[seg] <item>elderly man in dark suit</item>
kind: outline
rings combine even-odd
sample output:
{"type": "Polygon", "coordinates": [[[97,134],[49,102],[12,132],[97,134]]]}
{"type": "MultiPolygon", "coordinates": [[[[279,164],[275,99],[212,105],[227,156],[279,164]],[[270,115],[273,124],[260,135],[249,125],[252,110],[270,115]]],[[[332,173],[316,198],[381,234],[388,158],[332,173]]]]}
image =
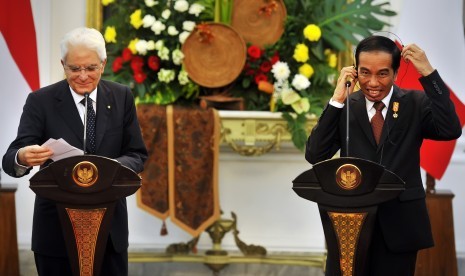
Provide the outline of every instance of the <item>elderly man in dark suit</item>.
{"type": "MultiPolygon", "coordinates": [[[[444,140],[458,139],[462,132],[460,123],[450,98],[450,92],[438,73],[431,65],[424,51],[415,44],[405,46],[401,51],[391,39],[381,36],[371,36],[361,41],[355,51],[356,66],[342,68],[333,96],[308,139],[306,151],[306,159],[313,164],[332,157],[340,148],[341,155],[361,158],[377,162],[403,179],[406,184],[406,190],[397,198],[379,206],[378,217],[370,250],[366,275],[414,275],[417,251],[434,245],[425,200],[425,194],[420,173],[420,149],[423,139],[444,140]],[[410,63],[422,76],[420,80],[425,92],[404,90],[394,85],[401,58],[410,63]],[[350,115],[348,127],[346,123],[346,84],[350,81],[349,96],[350,115]],[[349,154],[345,146],[347,126],[350,131],[349,154]],[[352,93],[357,81],[362,89],[352,93]]],[[[327,275],[338,275],[337,265],[327,263],[327,275]]]]}
{"type": "MultiPolygon", "coordinates": [[[[6,173],[14,177],[27,175],[33,166],[44,166],[49,164],[53,151],[41,145],[50,138],[62,138],[77,148],[83,148],[83,130],[84,106],[81,102],[88,92],[92,107],[96,115],[95,140],[93,146],[88,142],[87,151],[93,154],[112,158],[136,172],[141,172],[148,154],[142,139],[133,97],[128,87],[100,79],[106,63],[106,52],[104,38],[96,29],[78,28],[66,34],[61,43],[62,62],[66,79],[29,94],[23,110],[16,139],[12,142],[3,158],[3,167],[6,173]]],[[[71,275],[71,270],[65,247],[64,240],[55,204],[37,195],[34,210],[32,240],[32,246],[39,275],[71,275]]],[[[117,203],[103,262],[101,275],[128,275],[128,226],[126,200],[122,199],[117,203]]]]}

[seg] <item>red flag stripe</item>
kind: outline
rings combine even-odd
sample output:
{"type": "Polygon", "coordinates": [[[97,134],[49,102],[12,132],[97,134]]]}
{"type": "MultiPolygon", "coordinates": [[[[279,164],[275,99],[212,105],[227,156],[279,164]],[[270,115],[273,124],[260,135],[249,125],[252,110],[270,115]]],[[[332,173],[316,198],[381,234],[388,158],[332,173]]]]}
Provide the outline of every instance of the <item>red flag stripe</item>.
{"type": "Polygon", "coordinates": [[[0,30],[5,40],[9,50],[19,69],[32,90],[37,90],[40,86],[37,52],[36,36],[32,11],[30,0],[0,0],[0,30]]]}

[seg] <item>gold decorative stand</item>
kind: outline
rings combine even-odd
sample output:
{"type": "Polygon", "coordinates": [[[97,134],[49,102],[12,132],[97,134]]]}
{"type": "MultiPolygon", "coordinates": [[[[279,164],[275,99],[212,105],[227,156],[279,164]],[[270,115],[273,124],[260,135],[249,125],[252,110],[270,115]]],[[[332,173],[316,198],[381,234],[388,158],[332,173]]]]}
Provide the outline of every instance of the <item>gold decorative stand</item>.
{"type": "Polygon", "coordinates": [[[210,235],[213,243],[212,249],[206,251],[201,253],[193,253],[199,238],[195,238],[187,243],[178,243],[169,245],[164,253],[141,253],[129,252],[129,262],[173,262],[202,263],[209,267],[214,275],[218,275],[223,268],[230,264],[240,263],[243,264],[250,264],[254,263],[259,264],[292,265],[315,267],[324,267],[326,256],[318,253],[297,255],[284,254],[278,255],[269,255],[264,247],[252,244],[247,244],[239,238],[239,231],[237,227],[237,217],[234,212],[231,212],[232,219],[226,219],[222,218],[218,220],[208,228],[206,232],[210,235]],[[240,254],[222,249],[221,242],[224,236],[230,232],[234,235],[235,243],[242,254],[240,254]]]}
{"type": "MultiPolygon", "coordinates": [[[[248,111],[219,111],[221,122],[222,144],[229,146],[232,150],[241,155],[246,156],[259,156],[269,152],[274,149],[279,151],[282,143],[291,141],[292,137],[288,130],[287,122],[282,117],[282,112],[248,111]]],[[[310,134],[311,129],[317,124],[317,117],[313,115],[308,117],[306,128],[310,134]]]]}

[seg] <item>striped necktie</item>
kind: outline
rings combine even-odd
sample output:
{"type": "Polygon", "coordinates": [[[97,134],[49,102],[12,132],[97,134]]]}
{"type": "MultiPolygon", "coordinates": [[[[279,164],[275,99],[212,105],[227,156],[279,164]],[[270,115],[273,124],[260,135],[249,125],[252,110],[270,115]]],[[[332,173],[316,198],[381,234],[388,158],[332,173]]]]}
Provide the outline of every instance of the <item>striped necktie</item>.
{"type": "Polygon", "coordinates": [[[375,115],[372,117],[371,122],[372,130],[377,144],[379,144],[381,136],[383,126],[384,122],[384,118],[382,114],[382,111],[385,106],[383,102],[379,101],[374,103],[374,107],[376,111],[375,115]]]}

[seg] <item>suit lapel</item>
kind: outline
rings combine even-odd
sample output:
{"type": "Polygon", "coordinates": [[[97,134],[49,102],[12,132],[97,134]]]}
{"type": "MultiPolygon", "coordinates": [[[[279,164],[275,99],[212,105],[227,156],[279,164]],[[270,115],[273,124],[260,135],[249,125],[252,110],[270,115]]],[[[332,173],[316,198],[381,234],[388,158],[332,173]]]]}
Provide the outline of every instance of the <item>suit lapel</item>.
{"type": "Polygon", "coordinates": [[[57,109],[60,115],[65,122],[73,132],[78,138],[81,143],[83,142],[83,135],[84,129],[83,124],[78,111],[70,90],[69,86],[66,80],[63,80],[60,85],[55,94],[55,98],[57,102],[57,109]]]}
{"type": "Polygon", "coordinates": [[[390,100],[390,101],[387,112],[380,141],[380,146],[384,144],[389,135],[389,134],[395,126],[398,120],[399,116],[401,116],[402,112],[403,111],[402,106],[404,106],[404,97],[405,93],[400,90],[397,86],[394,86],[393,94],[390,100]],[[398,107],[398,111],[396,112],[397,116],[397,118],[394,117],[394,110],[393,112],[395,102],[397,103],[398,107]]]}
{"type": "Polygon", "coordinates": [[[112,101],[111,92],[106,86],[102,84],[101,80],[98,86],[97,103],[97,111],[96,134],[96,150],[98,153],[98,149],[103,139],[106,128],[107,122],[108,122],[111,110],[114,106],[112,101]]]}
{"type": "Polygon", "coordinates": [[[357,94],[353,94],[355,95],[351,98],[351,106],[352,112],[354,116],[360,125],[361,128],[364,133],[370,141],[372,145],[376,148],[377,147],[369,120],[366,108],[366,104],[364,95],[361,91],[357,94]]]}

